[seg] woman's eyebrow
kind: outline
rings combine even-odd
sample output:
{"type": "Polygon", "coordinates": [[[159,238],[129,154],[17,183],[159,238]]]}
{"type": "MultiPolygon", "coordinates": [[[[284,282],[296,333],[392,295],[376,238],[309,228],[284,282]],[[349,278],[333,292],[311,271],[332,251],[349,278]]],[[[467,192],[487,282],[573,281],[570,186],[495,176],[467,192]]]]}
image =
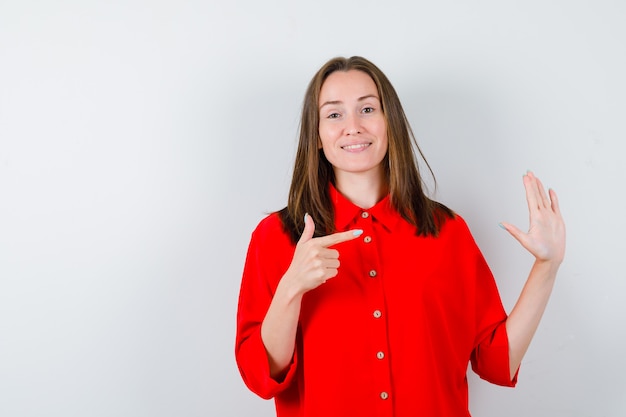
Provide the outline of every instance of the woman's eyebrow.
{"type": "Polygon", "coordinates": [[[370,95],[366,95],[361,97],[356,101],[363,101],[369,98],[375,98],[375,99],[380,101],[379,97],[373,94],[368,94],[370,95]]]}
{"type": "Polygon", "coordinates": [[[332,101],[327,101],[323,103],[323,104],[319,106],[320,109],[324,107],[324,106],[331,105],[335,105],[340,104],[343,102],[339,100],[330,100],[332,101]]]}
{"type": "MultiPolygon", "coordinates": [[[[339,100],[330,100],[323,103],[323,104],[319,106],[320,109],[327,105],[333,105],[342,104],[343,102],[339,100]]],[[[380,100],[379,97],[373,94],[369,94],[358,98],[357,101],[363,101],[369,98],[375,98],[376,100],[380,100]]]]}

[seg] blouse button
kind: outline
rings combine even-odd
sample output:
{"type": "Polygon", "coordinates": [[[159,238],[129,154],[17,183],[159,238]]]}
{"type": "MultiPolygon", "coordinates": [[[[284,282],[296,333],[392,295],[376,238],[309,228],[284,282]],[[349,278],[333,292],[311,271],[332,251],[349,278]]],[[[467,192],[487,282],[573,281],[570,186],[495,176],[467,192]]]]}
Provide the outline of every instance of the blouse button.
{"type": "Polygon", "coordinates": [[[366,243],[370,243],[372,239],[370,236],[366,236],[364,239],[365,244],[366,243]]]}
{"type": "Polygon", "coordinates": [[[373,313],[374,318],[380,318],[382,315],[381,311],[379,310],[375,310],[373,313]]]}
{"type": "Polygon", "coordinates": [[[384,352],[380,351],[376,354],[376,355],[379,360],[380,360],[384,359],[385,355],[384,352]]]}
{"type": "Polygon", "coordinates": [[[369,217],[369,213],[367,212],[363,212],[361,215],[364,219],[369,217]]]}
{"type": "Polygon", "coordinates": [[[388,399],[389,395],[388,393],[383,391],[383,392],[380,393],[380,398],[384,400],[388,399]]]}
{"type": "Polygon", "coordinates": [[[369,272],[369,276],[372,277],[372,278],[377,276],[377,271],[375,270],[370,270],[369,272]]]}

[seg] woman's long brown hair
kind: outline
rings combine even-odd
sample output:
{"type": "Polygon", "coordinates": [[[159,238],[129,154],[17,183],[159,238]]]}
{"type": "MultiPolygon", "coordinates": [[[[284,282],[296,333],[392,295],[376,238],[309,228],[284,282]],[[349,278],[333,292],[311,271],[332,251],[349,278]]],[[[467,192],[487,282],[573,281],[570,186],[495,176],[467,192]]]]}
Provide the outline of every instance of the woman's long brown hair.
{"type": "Polygon", "coordinates": [[[329,183],[334,183],[334,169],[319,148],[319,96],[323,83],[330,74],[336,71],[358,70],[368,74],[376,84],[387,124],[388,150],[382,162],[390,194],[391,204],[405,220],[416,227],[416,234],[424,236],[437,236],[441,226],[447,218],[453,217],[454,213],[444,205],[429,198],[425,192],[425,186],[420,175],[415,148],[425,163],[434,179],[434,175],[415,139],[397,94],[390,82],[381,70],[365,58],[356,56],[349,58],[340,57],[332,59],[322,66],[309,83],[304,99],[300,127],[299,141],[288,199],[288,206],[279,212],[284,227],[294,244],[298,241],[304,227],[304,215],[308,212],[316,223],[315,236],[321,236],[335,232],[333,206],[329,194],[329,183]]]}

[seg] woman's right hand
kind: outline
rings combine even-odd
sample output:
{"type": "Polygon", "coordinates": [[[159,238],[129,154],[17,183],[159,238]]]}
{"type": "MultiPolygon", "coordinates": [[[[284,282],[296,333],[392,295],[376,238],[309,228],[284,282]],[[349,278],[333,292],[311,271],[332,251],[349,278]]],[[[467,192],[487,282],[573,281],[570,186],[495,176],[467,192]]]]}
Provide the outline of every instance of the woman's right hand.
{"type": "Polygon", "coordinates": [[[270,375],[277,380],[283,379],[294,354],[296,334],[303,294],[319,286],[329,279],[337,276],[339,265],[339,251],[329,248],[339,243],[354,239],[362,234],[362,230],[355,230],[314,238],[315,225],[308,213],[305,217],[305,226],[302,235],[297,244],[291,264],[279,283],[261,327],[261,337],[266,350],[270,367],[270,375]]]}
{"type": "Polygon", "coordinates": [[[340,264],[338,250],[330,248],[331,246],[354,239],[362,234],[362,230],[358,229],[336,233],[322,237],[314,238],[315,224],[310,215],[305,214],[305,225],[302,235],[297,244],[291,264],[283,277],[280,284],[288,286],[289,292],[294,295],[301,295],[319,286],[337,275],[340,264]]]}

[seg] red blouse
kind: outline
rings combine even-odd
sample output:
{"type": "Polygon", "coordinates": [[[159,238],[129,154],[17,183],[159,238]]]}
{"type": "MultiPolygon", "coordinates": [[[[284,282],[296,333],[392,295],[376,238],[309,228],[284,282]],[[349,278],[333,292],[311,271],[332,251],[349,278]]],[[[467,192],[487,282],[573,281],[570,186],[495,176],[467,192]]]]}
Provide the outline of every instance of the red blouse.
{"type": "Polygon", "coordinates": [[[252,391],[266,399],[274,397],[278,417],[413,416],[469,416],[468,405],[467,366],[470,361],[474,371],[482,378],[498,385],[515,386],[516,378],[510,380],[508,345],[505,323],[506,317],[494,279],[465,222],[459,216],[445,222],[437,238],[415,236],[415,229],[392,208],[388,196],[370,209],[364,210],[351,203],[331,186],[337,231],[363,229],[364,233],[358,238],[338,245],[341,265],[337,276],[304,295],[294,357],[284,379],[278,382],[270,377],[267,356],[262,342],[260,328],[278,283],[290,264],[295,249],[276,214],[266,217],[253,232],[242,279],[237,320],[236,357],[243,380],[252,391]]]}

